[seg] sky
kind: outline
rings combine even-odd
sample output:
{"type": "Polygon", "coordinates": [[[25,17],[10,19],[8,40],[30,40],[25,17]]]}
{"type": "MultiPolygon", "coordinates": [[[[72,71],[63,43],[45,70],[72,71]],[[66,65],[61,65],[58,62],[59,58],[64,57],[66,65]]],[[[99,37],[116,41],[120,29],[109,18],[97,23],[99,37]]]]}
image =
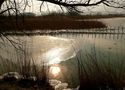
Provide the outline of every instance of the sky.
{"type": "MultiPolygon", "coordinates": [[[[125,12],[125,10],[124,10],[113,8],[108,7],[101,4],[101,5],[94,7],[84,8],[82,9],[84,13],[82,14],[86,13],[84,14],[89,13],[87,14],[99,13],[106,14],[111,13],[115,14],[113,13],[120,13],[118,14],[123,13],[125,12]]],[[[56,5],[49,3],[45,4],[47,3],[45,3],[42,7],[42,12],[41,13],[46,13],[56,11],[54,12],[58,11],[61,11],[61,8],[57,5],[56,5]],[[49,12],[48,10],[49,7],[49,12]]],[[[40,14],[40,10],[40,6],[42,2],[41,1],[33,0],[33,6],[27,8],[27,12],[28,10],[37,14],[40,14]]],[[[65,9],[64,10],[65,12],[65,9]]]]}
{"type": "MultiPolygon", "coordinates": [[[[44,5],[43,5],[40,13],[40,6],[42,2],[41,1],[33,0],[28,0],[29,5],[27,6],[25,12],[32,12],[36,14],[36,15],[40,15],[43,14],[41,15],[46,14],[52,12],[61,12],[62,11],[60,7],[57,5],[49,3],[44,3],[44,5]]],[[[110,14],[114,13],[112,14],[117,13],[121,14],[125,12],[124,10],[111,8],[105,6],[101,4],[101,5],[95,7],[83,8],[85,7],[82,8],[83,14],[107,14],[112,13],[110,14]]],[[[21,4],[23,5],[18,6],[22,11],[21,7],[25,6],[24,5],[24,3],[21,4]]],[[[19,2],[22,0],[17,0],[19,2]]],[[[65,9],[64,7],[64,11],[67,11],[65,9]]]]}

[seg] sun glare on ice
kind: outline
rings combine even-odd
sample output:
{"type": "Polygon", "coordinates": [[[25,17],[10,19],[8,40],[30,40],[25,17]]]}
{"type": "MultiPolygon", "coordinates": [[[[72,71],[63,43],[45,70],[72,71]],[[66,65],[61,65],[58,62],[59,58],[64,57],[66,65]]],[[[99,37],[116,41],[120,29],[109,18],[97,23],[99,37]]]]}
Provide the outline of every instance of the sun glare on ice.
{"type": "Polygon", "coordinates": [[[50,69],[51,74],[55,76],[57,76],[61,71],[60,67],[56,66],[51,66],[50,69]]]}

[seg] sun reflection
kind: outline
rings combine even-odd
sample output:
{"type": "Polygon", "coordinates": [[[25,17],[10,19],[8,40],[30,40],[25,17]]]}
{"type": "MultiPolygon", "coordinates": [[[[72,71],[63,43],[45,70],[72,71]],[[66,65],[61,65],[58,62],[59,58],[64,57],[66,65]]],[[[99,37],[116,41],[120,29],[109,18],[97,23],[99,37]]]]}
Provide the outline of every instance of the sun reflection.
{"type": "Polygon", "coordinates": [[[58,76],[61,71],[60,67],[58,66],[51,66],[50,68],[50,72],[52,75],[56,77],[57,76],[58,76]]]}
{"type": "Polygon", "coordinates": [[[46,59],[49,61],[48,64],[52,64],[59,63],[61,60],[62,53],[60,53],[64,50],[61,48],[54,48],[52,49],[46,53],[46,59]]]}

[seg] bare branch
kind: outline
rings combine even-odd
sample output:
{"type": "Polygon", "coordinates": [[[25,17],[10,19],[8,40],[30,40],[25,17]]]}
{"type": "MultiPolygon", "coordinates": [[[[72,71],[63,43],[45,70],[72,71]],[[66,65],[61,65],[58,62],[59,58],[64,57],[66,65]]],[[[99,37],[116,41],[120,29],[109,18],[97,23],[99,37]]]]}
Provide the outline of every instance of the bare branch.
{"type": "Polygon", "coordinates": [[[122,5],[118,2],[113,1],[109,2],[110,1],[106,1],[104,2],[103,3],[103,4],[109,7],[118,8],[120,8],[125,9],[125,5],[122,5]],[[117,5],[114,5],[115,4],[117,5]]]}
{"type": "MultiPolygon", "coordinates": [[[[87,3],[83,3],[77,2],[77,3],[73,1],[72,2],[71,4],[71,0],[69,3],[65,2],[62,2],[54,0],[43,0],[47,2],[48,2],[59,5],[66,6],[64,7],[71,6],[69,7],[78,6],[85,6],[83,7],[91,6],[95,6],[104,2],[105,1],[107,0],[101,0],[96,2],[90,3],[92,4],[87,3]]],[[[42,0],[40,0],[40,1],[41,1],[42,0]]],[[[90,2],[90,1],[89,0],[89,2],[90,2]]]]}
{"type": "MultiPolygon", "coordinates": [[[[48,11],[49,11],[49,8],[47,4],[48,4],[47,2],[54,4],[59,5],[59,6],[61,9],[62,10],[64,9],[61,7],[70,7],[79,12],[79,11],[81,12],[80,8],[78,11],[77,7],[88,7],[97,6],[101,4],[105,5],[106,6],[116,8],[120,8],[125,9],[125,0],[37,0],[42,2],[40,6],[40,13],[42,10],[41,11],[43,3],[45,3],[48,11]]],[[[23,9],[23,13],[26,9],[26,8],[31,6],[29,3],[31,2],[28,0],[20,0],[22,1],[14,0],[7,0],[7,2],[11,2],[11,4],[9,7],[6,5],[8,9],[4,11],[3,10],[0,14],[9,10],[10,10],[10,7],[11,7],[15,8],[15,12],[16,14],[18,10],[19,12],[22,8],[23,9]]],[[[1,0],[0,3],[0,8],[1,6],[5,0],[1,0]]],[[[30,1],[32,2],[34,1],[32,0],[30,1]]],[[[33,7],[33,2],[32,4],[33,7]]],[[[14,10],[13,8],[12,10],[14,10]]]]}
{"type": "Polygon", "coordinates": [[[0,14],[2,14],[10,10],[14,9],[16,8],[7,8],[7,9],[0,12],[0,14]]]}

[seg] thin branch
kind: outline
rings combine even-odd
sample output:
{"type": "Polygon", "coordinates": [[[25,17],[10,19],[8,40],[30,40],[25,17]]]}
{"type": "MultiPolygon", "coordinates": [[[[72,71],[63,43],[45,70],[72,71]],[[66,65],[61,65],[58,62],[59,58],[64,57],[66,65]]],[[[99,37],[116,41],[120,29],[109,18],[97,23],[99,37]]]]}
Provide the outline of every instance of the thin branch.
{"type": "MultiPolygon", "coordinates": [[[[69,3],[63,2],[52,0],[45,0],[43,1],[49,2],[54,4],[61,5],[66,7],[71,6],[69,7],[78,6],[85,6],[83,7],[91,6],[95,6],[100,4],[104,2],[105,1],[107,0],[100,0],[100,1],[89,4],[83,3],[69,3]]],[[[40,0],[40,1],[41,1],[42,0],[40,0]]]]}
{"type": "Polygon", "coordinates": [[[14,8],[10,7],[12,8],[7,8],[7,9],[0,12],[0,14],[2,14],[10,10],[16,9],[14,8]]]}
{"type": "Polygon", "coordinates": [[[109,7],[118,8],[120,8],[125,9],[125,6],[115,6],[108,3],[103,2],[103,4],[109,7]]]}
{"type": "Polygon", "coordinates": [[[43,0],[40,6],[40,12],[42,12],[42,7],[44,3],[44,2],[43,0]]]}

